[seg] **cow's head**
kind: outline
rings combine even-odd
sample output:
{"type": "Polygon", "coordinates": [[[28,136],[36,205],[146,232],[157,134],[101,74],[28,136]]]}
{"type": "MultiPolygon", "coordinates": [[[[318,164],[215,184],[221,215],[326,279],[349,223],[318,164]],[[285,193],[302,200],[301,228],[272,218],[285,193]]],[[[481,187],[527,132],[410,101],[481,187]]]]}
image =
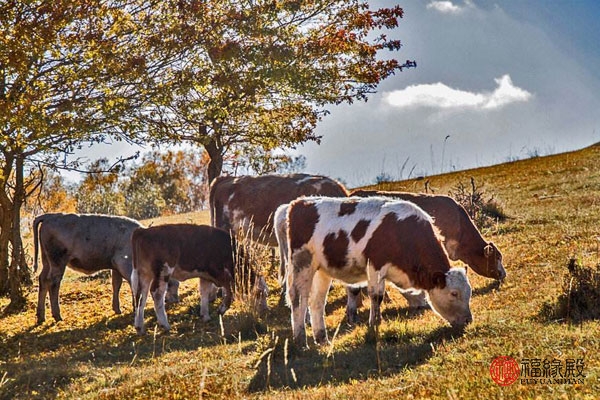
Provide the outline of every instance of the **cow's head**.
{"type": "Polygon", "coordinates": [[[499,280],[503,280],[507,275],[502,262],[502,254],[492,242],[488,242],[483,249],[483,255],[480,259],[477,266],[471,264],[471,266],[475,272],[483,276],[499,280]]]}
{"type": "Polygon", "coordinates": [[[428,301],[435,312],[446,320],[454,327],[463,327],[472,322],[472,317],[469,304],[472,291],[466,274],[466,270],[461,268],[451,268],[449,271],[439,277],[440,281],[436,286],[427,292],[428,301]]]}

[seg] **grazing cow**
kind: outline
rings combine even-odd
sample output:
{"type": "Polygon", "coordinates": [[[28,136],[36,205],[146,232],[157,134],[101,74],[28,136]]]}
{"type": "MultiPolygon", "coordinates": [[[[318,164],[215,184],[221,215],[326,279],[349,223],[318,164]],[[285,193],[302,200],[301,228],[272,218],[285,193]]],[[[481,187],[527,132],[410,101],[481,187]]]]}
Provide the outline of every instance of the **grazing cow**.
{"type": "MultiPolygon", "coordinates": [[[[273,215],[279,205],[291,202],[299,197],[317,195],[333,197],[347,197],[347,191],[341,184],[327,177],[303,174],[245,176],[237,177],[217,177],[211,185],[209,198],[211,218],[211,224],[216,227],[237,232],[241,229],[244,233],[249,232],[248,236],[253,240],[265,245],[273,247],[278,245],[273,228],[273,215]]],[[[280,283],[284,283],[285,266],[282,262],[279,274],[280,283]]]]}
{"type": "MultiPolygon", "coordinates": [[[[144,311],[149,288],[152,294],[158,323],[167,331],[171,328],[167,320],[164,301],[167,284],[171,277],[179,281],[196,277],[200,277],[201,295],[201,315],[204,321],[210,320],[208,309],[209,297],[204,295],[210,288],[212,284],[223,288],[224,295],[217,313],[224,314],[231,305],[235,283],[235,269],[236,250],[229,233],[224,230],[204,225],[180,224],[169,224],[146,228],[139,228],[134,231],[132,237],[133,260],[132,287],[136,309],[134,325],[140,334],[144,333],[144,311]]],[[[266,303],[265,293],[266,285],[262,277],[253,276],[250,270],[250,283],[258,286],[258,294],[261,307],[265,307],[266,303]]]]}
{"type": "Polygon", "coordinates": [[[304,322],[308,306],[315,342],[320,344],[327,343],[324,315],[325,301],[332,279],[337,279],[349,284],[359,284],[366,281],[371,301],[370,326],[380,322],[380,304],[383,298],[386,278],[403,290],[424,290],[427,294],[427,300],[434,311],[454,326],[463,326],[471,322],[472,318],[469,306],[471,288],[464,269],[451,267],[447,254],[433,226],[431,217],[414,204],[402,200],[394,201],[383,198],[340,198],[315,197],[298,199],[290,203],[287,212],[288,260],[290,264],[287,275],[287,299],[291,309],[294,340],[300,345],[306,345],[304,322]]]}
{"type": "MultiPolygon", "coordinates": [[[[357,190],[352,192],[350,196],[368,197],[383,196],[388,198],[405,200],[415,204],[432,216],[435,224],[444,240],[444,245],[451,260],[459,260],[464,262],[476,273],[485,277],[502,280],[507,276],[502,261],[502,255],[494,243],[485,241],[463,207],[453,199],[447,196],[386,191],[364,190],[357,190]]],[[[356,322],[360,287],[347,287],[348,297],[347,315],[350,322],[356,322]]],[[[416,295],[404,294],[411,308],[421,308],[427,305],[424,295],[416,295]]]]}
{"type": "Polygon", "coordinates": [[[112,279],[113,295],[112,306],[115,313],[120,314],[119,291],[124,277],[130,283],[131,269],[131,235],[133,230],[141,226],[137,221],[124,217],[87,214],[67,214],[57,213],[40,215],[34,219],[33,226],[34,254],[34,272],[38,269],[38,245],[40,246],[43,268],[39,276],[39,288],[37,312],[37,324],[45,322],[45,298],[49,291],[52,315],[57,322],[61,320],[58,295],[61,281],[67,265],[79,272],[90,274],[106,269],[112,270],[112,279]]]}

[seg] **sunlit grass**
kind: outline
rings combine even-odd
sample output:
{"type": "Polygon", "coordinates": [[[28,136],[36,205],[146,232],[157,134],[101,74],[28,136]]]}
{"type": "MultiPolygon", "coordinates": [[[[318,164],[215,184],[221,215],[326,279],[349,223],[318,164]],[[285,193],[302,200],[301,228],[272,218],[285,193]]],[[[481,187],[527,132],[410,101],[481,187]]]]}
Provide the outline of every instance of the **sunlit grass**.
{"type": "MultiPolygon", "coordinates": [[[[65,321],[35,326],[36,285],[27,296],[31,306],[23,313],[0,318],[0,398],[107,398],[111,399],[152,398],[296,398],[317,399],[340,398],[442,398],[446,399],[539,398],[596,398],[600,390],[600,323],[596,319],[573,324],[540,320],[539,313],[544,304],[556,302],[562,291],[565,265],[574,256],[582,265],[595,265],[599,263],[600,191],[600,147],[596,146],[577,152],[427,178],[435,193],[446,194],[460,182],[469,182],[471,177],[499,202],[509,219],[485,229],[484,236],[496,243],[503,253],[508,276],[502,285],[469,273],[474,292],[471,305],[475,321],[462,334],[454,331],[429,310],[419,315],[408,315],[404,299],[392,288],[383,305],[383,322],[375,337],[370,337],[365,325],[349,326],[345,323],[345,297],[343,288],[334,285],[328,299],[326,322],[333,345],[301,351],[291,346],[290,309],[279,305],[279,289],[267,255],[260,258],[263,270],[269,271],[269,312],[260,319],[260,330],[248,330],[247,305],[237,300],[219,322],[212,304],[213,320],[205,324],[198,315],[198,279],[182,282],[179,302],[166,310],[173,329],[168,335],[154,329],[156,323],[151,300],[147,306],[148,335],[139,337],[134,330],[129,288],[125,284],[120,292],[124,315],[114,315],[111,306],[110,278],[86,279],[74,272],[68,272],[61,288],[61,309],[65,321]],[[584,358],[586,379],[583,385],[529,385],[518,383],[502,388],[490,380],[489,367],[493,358],[503,355],[522,358],[584,358]]],[[[200,215],[184,215],[143,222],[147,225],[168,222],[208,223],[207,213],[200,215]]],[[[425,188],[423,179],[381,185],[378,189],[419,191],[425,188]]],[[[368,320],[368,299],[358,313],[362,321],[368,320]]],[[[8,300],[0,299],[2,309],[8,300]]]]}

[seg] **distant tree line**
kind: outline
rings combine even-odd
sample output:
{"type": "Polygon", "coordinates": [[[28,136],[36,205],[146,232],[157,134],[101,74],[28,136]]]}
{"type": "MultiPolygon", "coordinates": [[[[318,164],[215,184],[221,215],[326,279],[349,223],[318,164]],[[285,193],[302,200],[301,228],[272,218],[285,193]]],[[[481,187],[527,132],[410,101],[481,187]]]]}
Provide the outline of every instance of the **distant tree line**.
{"type": "MultiPolygon", "coordinates": [[[[25,208],[25,213],[31,217],[44,212],[69,212],[123,215],[136,219],[145,219],[195,211],[207,208],[209,187],[207,170],[208,160],[206,153],[200,153],[195,150],[169,150],[164,152],[154,151],[147,153],[139,160],[126,167],[120,164],[112,167],[106,158],[98,159],[90,164],[81,182],[68,184],[59,175],[47,169],[44,182],[30,198],[25,208]]],[[[301,156],[293,157],[283,154],[275,155],[263,152],[245,152],[241,149],[225,160],[225,171],[234,175],[247,174],[300,172],[305,166],[305,158],[301,156]]]]}

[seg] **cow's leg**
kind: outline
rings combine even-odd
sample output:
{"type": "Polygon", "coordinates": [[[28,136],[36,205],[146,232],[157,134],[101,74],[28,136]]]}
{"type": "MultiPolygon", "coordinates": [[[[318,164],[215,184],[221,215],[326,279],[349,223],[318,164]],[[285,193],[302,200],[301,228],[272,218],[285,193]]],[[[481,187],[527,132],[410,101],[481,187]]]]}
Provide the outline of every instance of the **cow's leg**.
{"type": "Polygon", "coordinates": [[[328,343],[327,333],[325,323],[325,307],[327,295],[332,281],[331,277],[319,270],[314,275],[312,282],[311,292],[309,300],[309,304],[311,324],[313,330],[314,342],[320,345],[324,345],[328,343]]]}
{"type": "Polygon", "coordinates": [[[167,303],[179,303],[178,290],[180,282],[174,279],[170,279],[168,283],[167,294],[166,292],[165,301],[167,303]]]}
{"type": "Polygon", "coordinates": [[[368,272],[368,291],[371,303],[369,322],[370,327],[371,326],[379,325],[381,318],[381,312],[380,307],[385,294],[385,286],[384,271],[382,270],[376,271],[369,261],[367,268],[368,272]]]}
{"type": "Polygon", "coordinates": [[[49,281],[50,303],[52,315],[55,321],[61,321],[62,319],[60,311],[59,300],[59,292],[60,286],[66,267],[66,260],[60,260],[56,263],[54,260],[50,260],[51,267],[49,273],[49,281]]]}
{"type": "Polygon", "coordinates": [[[131,285],[134,298],[134,311],[135,309],[134,326],[139,334],[145,334],[144,321],[144,310],[146,305],[148,294],[151,278],[139,274],[137,269],[134,269],[131,277],[131,285]]]}
{"type": "Polygon", "coordinates": [[[218,295],[219,288],[215,284],[211,283],[211,285],[200,294],[207,296],[208,301],[212,303],[217,299],[218,295]]]}
{"type": "Polygon", "coordinates": [[[201,315],[202,319],[206,322],[210,320],[209,309],[209,294],[213,286],[213,283],[207,280],[200,279],[199,282],[200,286],[201,304],[201,315]]]}
{"type": "Polygon", "coordinates": [[[349,324],[354,324],[358,322],[358,309],[362,303],[362,297],[361,293],[362,289],[361,287],[351,286],[346,286],[347,300],[347,320],[349,324]]]}
{"type": "Polygon", "coordinates": [[[171,276],[173,269],[165,263],[162,265],[156,265],[153,269],[154,271],[158,271],[158,273],[154,278],[152,282],[151,288],[150,288],[154,303],[154,307],[157,319],[157,323],[164,328],[164,330],[168,332],[170,328],[167,317],[165,307],[165,297],[167,286],[171,276]]]}
{"type": "MultiPolygon", "coordinates": [[[[233,298],[233,278],[229,278],[222,287],[223,297],[220,305],[217,311],[221,316],[230,308],[233,298]]],[[[216,285],[212,285],[213,289],[216,285]]],[[[208,300],[210,301],[210,296],[208,300]]]]}
{"type": "Polygon", "coordinates": [[[38,324],[42,324],[45,320],[45,305],[46,297],[48,293],[50,282],[49,275],[51,266],[45,254],[45,251],[42,251],[42,261],[43,267],[38,278],[39,283],[38,294],[38,302],[36,315],[38,324]]]}
{"type": "Polygon", "coordinates": [[[114,269],[111,271],[112,285],[113,292],[112,305],[113,311],[117,314],[121,314],[119,294],[122,284],[123,278],[121,274],[118,270],[114,269]]]}
{"type": "Polygon", "coordinates": [[[300,346],[306,347],[305,319],[308,305],[308,301],[314,273],[311,267],[312,261],[312,255],[309,250],[303,249],[296,252],[292,255],[286,282],[287,288],[287,300],[288,304],[291,308],[291,316],[293,336],[295,343],[300,346]]]}
{"type": "Polygon", "coordinates": [[[278,275],[278,280],[281,286],[281,294],[279,304],[284,306],[286,297],[287,263],[287,243],[281,243],[279,248],[280,256],[280,265],[278,275]]]}

